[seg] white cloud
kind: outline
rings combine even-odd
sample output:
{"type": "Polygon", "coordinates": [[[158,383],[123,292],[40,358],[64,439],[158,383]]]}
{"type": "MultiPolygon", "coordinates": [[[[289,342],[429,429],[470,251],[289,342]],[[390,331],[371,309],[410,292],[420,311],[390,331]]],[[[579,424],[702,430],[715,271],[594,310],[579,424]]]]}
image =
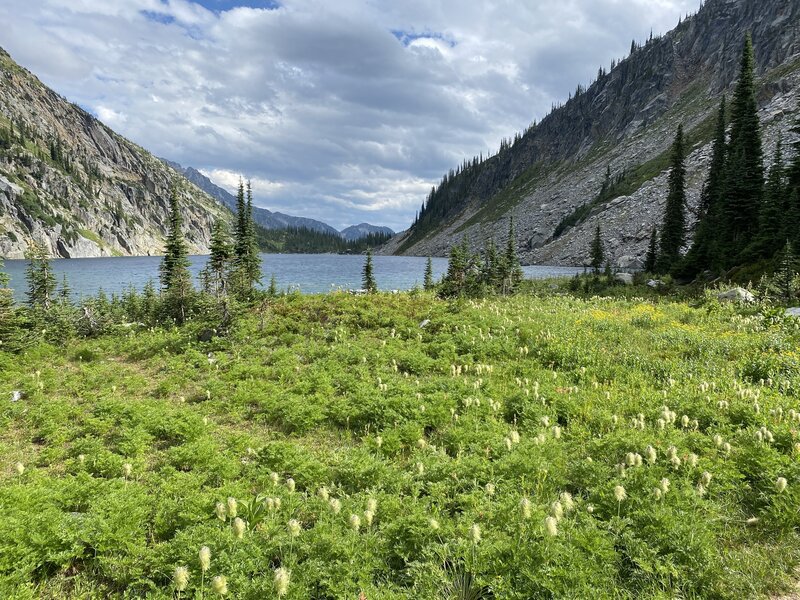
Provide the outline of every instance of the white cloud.
{"type": "Polygon", "coordinates": [[[240,175],[252,179],[257,203],[271,209],[319,218],[339,227],[366,220],[405,229],[430,188],[446,170],[491,147],[542,116],[580,83],[588,83],[600,65],[625,55],[632,39],[669,30],[683,13],[697,8],[698,0],[541,0],[536,2],[439,0],[336,0],[286,0],[275,10],[244,8],[214,12],[188,0],[2,0],[0,22],[8,23],[1,42],[12,55],[67,98],[94,109],[103,121],[156,154],[201,169],[223,187],[235,190],[240,175]]]}

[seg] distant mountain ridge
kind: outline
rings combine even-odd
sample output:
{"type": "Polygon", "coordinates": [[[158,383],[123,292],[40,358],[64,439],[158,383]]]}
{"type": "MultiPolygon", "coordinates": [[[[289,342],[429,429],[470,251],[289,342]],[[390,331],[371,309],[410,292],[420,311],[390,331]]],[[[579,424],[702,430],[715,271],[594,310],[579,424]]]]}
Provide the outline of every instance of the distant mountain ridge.
{"type": "Polygon", "coordinates": [[[366,223],[361,223],[357,225],[353,225],[341,230],[340,234],[348,241],[354,241],[373,234],[379,234],[394,235],[395,233],[391,228],[384,226],[377,226],[366,223]]]}

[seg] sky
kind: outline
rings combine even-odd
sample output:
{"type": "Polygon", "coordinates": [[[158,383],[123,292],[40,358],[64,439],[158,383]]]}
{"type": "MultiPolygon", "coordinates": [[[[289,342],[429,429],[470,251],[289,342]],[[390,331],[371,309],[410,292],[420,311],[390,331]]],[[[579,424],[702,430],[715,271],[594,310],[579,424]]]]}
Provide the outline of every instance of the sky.
{"type": "Polygon", "coordinates": [[[401,230],[409,226],[426,195],[447,170],[476,155],[496,151],[500,141],[546,115],[553,103],[563,102],[578,84],[588,84],[600,68],[627,54],[632,41],[673,29],[680,16],[698,10],[699,0],[15,0],[1,0],[0,7],[0,44],[21,64],[62,95],[93,113],[110,127],[157,155],[201,170],[217,184],[233,191],[240,177],[252,180],[256,205],[272,210],[320,219],[338,228],[364,221],[401,230]]]}

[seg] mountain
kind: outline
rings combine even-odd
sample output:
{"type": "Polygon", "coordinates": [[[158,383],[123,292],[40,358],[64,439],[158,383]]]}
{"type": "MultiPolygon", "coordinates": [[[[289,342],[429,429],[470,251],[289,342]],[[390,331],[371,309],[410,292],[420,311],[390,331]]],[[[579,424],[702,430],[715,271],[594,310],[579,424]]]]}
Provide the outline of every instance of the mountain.
{"type": "MultiPolygon", "coordinates": [[[[323,222],[309,218],[292,216],[258,207],[253,207],[254,221],[266,229],[303,228],[323,233],[330,233],[337,234],[338,230],[323,222]]],[[[236,212],[236,197],[224,189],[215,184],[198,170],[192,167],[184,167],[177,163],[167,160],[161,159],[168,165],[184,175],[192,183],[231,210],[236,212]]]]}
{"type": "Polygon", "coordinates": [[[597,80],[587,88],[579,86],[569,100],[522,134],[503,142],[499,151],[488,159],[467,161],[446,175],[425,206],[423,214],[409,230],[393,238],[382,252],[442,256],[465,236],[473,250],[483,247],[490,236],[502,244],[507,236],[509,217],[513,216],[521,259],[528,264],[586,264],[594,228],[599,222],[607,254],[617,265],[635,265],[643,259],[652,227],[661,221],[667,186],[668,149],[681,122],[688,138],[687,182],[690,211],[694,209],[708,167],[715,112],[722,94],[730,94],[737,75],[745,31],[752,33],[756,55],[760,112],[767,164],[779,133],[788,138],[800,98],[800,3],[781,0],[709,0],[698,11],[667,34],[640,44],[633,42],[631,56],[599,71],[597,80]]]}
{"type": "Polygon", "coordinates": [[[376,234],[395,235],[394,231],[388,227],[382,226],[377,226],[366,223],[360,223],[360,224],[347,227],[340,232],[341,236],[350,241],[358,240],[371,234],[376,234]]]}
{"type": "Polygon", "coordinates": [[[212,222],[218,217],[230,219],[232,214],[215,200],[184,180],[179,174],[143,149],[114,132],[87,112],[52,91],[0,49],[0,257],[21,258],[32,239],[44,242],[53,257],[76,257],[163,254],[170,189],[174,181],[180,181],[185,232],[191,252],[207,252],[212,222]]]}

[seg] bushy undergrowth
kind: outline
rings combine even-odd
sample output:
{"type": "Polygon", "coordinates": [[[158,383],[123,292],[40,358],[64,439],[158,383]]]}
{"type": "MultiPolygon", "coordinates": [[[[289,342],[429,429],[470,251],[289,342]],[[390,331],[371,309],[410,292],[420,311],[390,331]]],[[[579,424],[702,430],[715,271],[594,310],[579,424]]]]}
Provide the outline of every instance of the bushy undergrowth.
{"type": "Polygon", "coordinates": [[[259,315],[237,321],[226,336],[200,344],[192,327],[121,332],[60,346],[36,345],[20,355],[0,354],[0,507],[0,594],[3,598],[210,597],[225,588],[231,598],[450,598],[465,587],[485,598],[751,598],[781,588],[800,558],[800,415],[800,335],[795,323],[708,302],[695,309],[683,303],[629,299],[520,296],[449,303],[420,293],[358,297],[342,294],[274,298],[259,315]]]}

